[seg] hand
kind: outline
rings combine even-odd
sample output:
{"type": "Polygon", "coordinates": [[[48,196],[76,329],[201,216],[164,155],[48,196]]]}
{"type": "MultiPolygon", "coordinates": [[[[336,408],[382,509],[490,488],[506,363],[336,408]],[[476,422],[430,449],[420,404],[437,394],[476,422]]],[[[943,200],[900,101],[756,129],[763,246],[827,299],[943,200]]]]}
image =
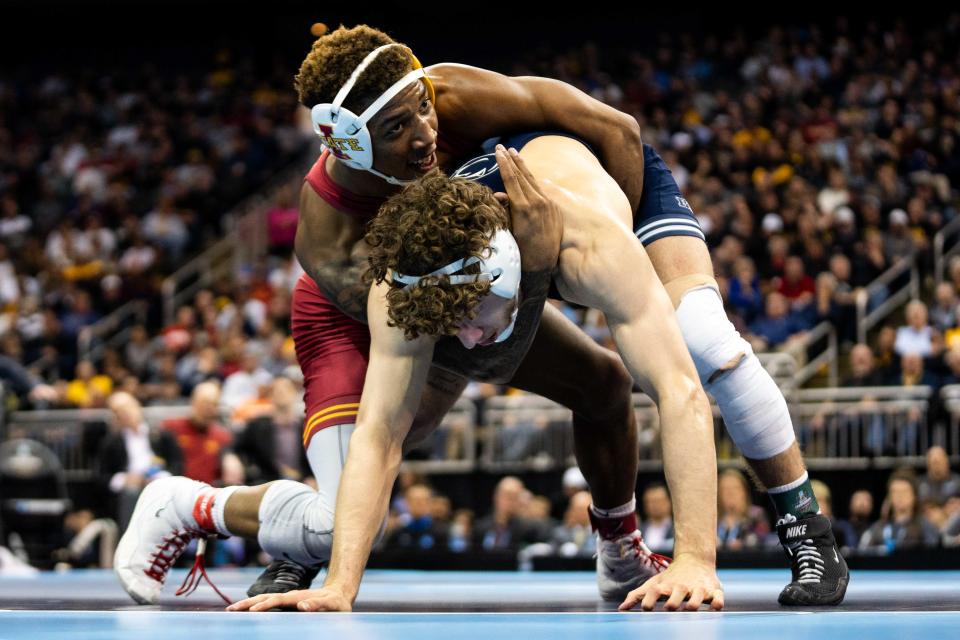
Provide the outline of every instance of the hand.
{"type": "Polygon", "coordinates": [[[352,610],[352,602],[336,589],[324,587],[319,589],[298,590],[280,594],[263,594],[239,601],[227,607],[226,611],[249,611],[253,612],[266,611],[276,608],[295,609],[301,611],[323,611],[348,612],[352,610]]]}
{"type": "Polygon", "coordinates": [[[718,611],[724,607],[723,588],[717,576],[714,564],[699,560],[681,557],[674,560],[666,571],[651,578],[640,587],[630,592],[619,608],[620,611],[628,611],[639,603],[644,611],[649,611],[654,609],[658,600],[665,598],[664,611],[675,611],[683,608],[688,611],[697,611],[701,604],[709,603],[712,609],[718,611]]]}
{"type": "Polygon", "coordinates": [[[507,194],[495,194],[500,202],[507,200],[512,221],[511,229],[520,247],[522,271],[531,272],[554,269],[557,265],[563,231],[563,219],[555,204],[545,194],[515,149],[506,150],[502,145],[497,145],[496,156],[507,194]]]}

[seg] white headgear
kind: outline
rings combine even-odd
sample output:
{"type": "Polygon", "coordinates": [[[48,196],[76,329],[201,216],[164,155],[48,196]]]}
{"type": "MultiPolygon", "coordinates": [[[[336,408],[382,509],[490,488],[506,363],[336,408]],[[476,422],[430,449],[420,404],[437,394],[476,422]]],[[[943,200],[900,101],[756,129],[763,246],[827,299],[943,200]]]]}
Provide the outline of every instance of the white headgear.
{"type": "MultiPolygon", "coordinates": [[[[519,248],[511,232],[506,229],[500,229],[494,235],[489,246],[489,256],[485,258],[474,256],[460,259],[425,275],[413,276],[393,272],[392,277],[394,282],[402,283],[408,287],[416,284],[424,278],[447,275],[451,284],[467,284],[486,281],[490,282],[490,293],[509,300],[518,295],[521,278],[521,261],[519,248]],[[453,275],[467,267],[479,263],[480,269],[479,273],[453,275]]],[[[514,330],[519,304],[514,309],[510,323],[496,338],[495,342],[499,343],[508,339],[514,330]]]]}
{"type": "Polygon", "coordinates": [[[416,57],[411,53],[414,69],[392,85],[358,116],[342,105],[363,71],[386,49],[402,45],[396,42],[378,47],[369,53],[356,68],[337,94],[332,103],[317,104],[311,110],[311,119],[315,133],[322,138],[322,144],[341,161],[353,168],[370,172],[393,184],[403,185],[413,181],[404,181],[381,173],[373,169],[374,158],[371,137],[367,124],[389,101],[413,82],[422,80],[427,88],[431,101],[435,101],[435,90],[416,57]]]}

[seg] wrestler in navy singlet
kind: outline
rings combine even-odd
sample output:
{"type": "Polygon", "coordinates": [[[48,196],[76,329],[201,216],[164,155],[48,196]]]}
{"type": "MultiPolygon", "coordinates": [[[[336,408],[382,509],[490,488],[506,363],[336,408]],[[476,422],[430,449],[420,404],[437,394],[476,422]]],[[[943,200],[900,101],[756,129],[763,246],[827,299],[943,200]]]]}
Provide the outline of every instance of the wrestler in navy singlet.
{"type": "MultiPolygon", "coordinates": [[[[644,144],[644,183],[640,204],[634,215],[634,232],[645,246],[663,237],[678,236],[695,237],[706,240],[689,204],[682,196],[670,170],[662,159],[650,145],[644,144]]],[[[463,162],[452,175],[456,177],[464,177],[484,184],[496,192],[505,190],[495,157],[495,146],[499,144],[520,150],[533,139],[544,136],[563,136],[578,139],[566,133],[540,131],[492,138],[484,142],[477,155],[463,162]]]]}

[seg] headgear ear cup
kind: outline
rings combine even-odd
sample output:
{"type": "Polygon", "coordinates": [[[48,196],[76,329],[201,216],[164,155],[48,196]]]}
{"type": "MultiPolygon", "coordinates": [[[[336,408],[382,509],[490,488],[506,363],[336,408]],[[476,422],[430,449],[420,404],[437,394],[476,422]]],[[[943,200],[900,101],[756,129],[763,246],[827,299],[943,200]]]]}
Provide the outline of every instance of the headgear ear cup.
{"type": "Polygon", "coordinates": [[[311,118],[314,130],[321,138],[322,144],[341,161],[353,168],[370,172],[393,184],[402,185],[412,183],[386,175],[373,169],[374,156],[371,137],[367,124],[388,102],[413,82],[423,80],[432,102],[435,98],[435,89],[427,77],[420,63],[409,50],[398,42],[381,46],[368,53],[338,92],[333,102],[318,104],[311,109],[311,118]],[[363,72],[384,50],[397,46],[403,47],[410,53],[414,68],[380,95],[362,114],[357,115],[342,105],[363,72]]]}

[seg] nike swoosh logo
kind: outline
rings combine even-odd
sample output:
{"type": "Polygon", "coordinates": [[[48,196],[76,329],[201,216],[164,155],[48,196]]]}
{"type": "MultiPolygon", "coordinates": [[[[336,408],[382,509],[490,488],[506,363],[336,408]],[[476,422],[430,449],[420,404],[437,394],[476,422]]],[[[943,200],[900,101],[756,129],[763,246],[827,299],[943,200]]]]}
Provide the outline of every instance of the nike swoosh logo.
{"type": "Polygon", "coordinates": [[[834,548],[833,551],[835,562],[839,564],[839,559],[837,553],[836,548],[834,548]]]}
{"type": "Polygon", "coordinates": [[[166,509],[166,506],[164,506],[157,510],[155,514],[155,517],[158,518],[161,512],[166,509]]]}

